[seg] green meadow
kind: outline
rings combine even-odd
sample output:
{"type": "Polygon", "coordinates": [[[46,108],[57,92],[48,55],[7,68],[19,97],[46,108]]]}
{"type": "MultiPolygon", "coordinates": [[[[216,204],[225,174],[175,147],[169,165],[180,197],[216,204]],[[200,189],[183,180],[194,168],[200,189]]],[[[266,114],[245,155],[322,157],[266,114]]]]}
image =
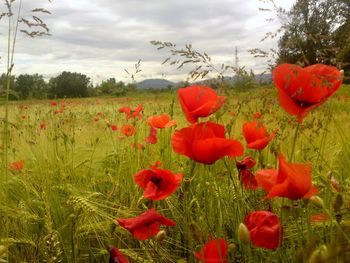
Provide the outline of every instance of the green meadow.
{"type": "Polygon", "coordinates": [[[211,120],[226,127],[226,138],[234,138],[246,146],[242,131],[243,124],[254,119],[254,114],[259,111],[263,117],[258,120],[275,136],[266,148],[259,152],[245,147],[243,156],[235,158],[224,157],[211,165],[199,164],[173,151],[171,141],[174,131],[189,125],[181,109],[176,91],[156,94],[138,93],[122,98],[98,98],[55,100],[26,101],[10,102],[8,122],[8,148],[4,150],[3,137],[1,151],[7,151],[8,164],[24,160],[23,169],[4,168],[0,176],[0,262],[108,262],[109,256],[107,248],[110,244],[116,247],[132,262],[198,262],[193,253],[200,250],[207,241],[214,238],[224,238],[228,244],[228,262],[349,262],[350,254],[349,178],[350,164],[350,86],[343,85],[339,91],[319,107],[312,110],[299,125],[295,117],[288,115],[279,105],[276,90],[272,87],[261,88],[240,92],[224,89],[217,90],[218,95],[226,96],[226,103],[214,114],[201,120],[211,120]],[[284,198],[265,199],[266,192],[260,188],[255,190],[245,189],[239,179],[236,161],[250,155],[258,162],[251,170],[277,168],[279,153],[285,154],[287,160],[294,163],[311,163],[313,184],[318,188],[318,195],[323,201],[323,205],[309,199],[291,200],[284,198]],[[284,230],[284,240],[276,250],[268,250],[244,243],[237,236],[238,227],[248,213],[258,210],[269,210],[279,216],[284,230]],[[143,169],[147,169],[157,161],[161,161],[161,168],[184,174],[181,185],[174,194],[161,201],[152,201],[143,197],[143,190],[134,182],[133,175],[143,169]],[[154,206],[159,213],[176,222],[174,227],[163,227],[156,237],[143,241],[136,240],[126,229],[119,226],[117,219],[134,217],[154,206]],[[150,116],[166,114],[178,122],[176,126],[157,130],[158,143],[150,144],[145,141],[150,129],[147,120],[150,116]],[[143,106],[142,118],[128,118],[117,110],[125,106],[135,108],[139,105],[143,106]],[[126,124],[135,126],[135,134],[127,137],[120,129],[126,124]],[[112,130],[110,125],[116,125],[118,130],[112,130]]]}

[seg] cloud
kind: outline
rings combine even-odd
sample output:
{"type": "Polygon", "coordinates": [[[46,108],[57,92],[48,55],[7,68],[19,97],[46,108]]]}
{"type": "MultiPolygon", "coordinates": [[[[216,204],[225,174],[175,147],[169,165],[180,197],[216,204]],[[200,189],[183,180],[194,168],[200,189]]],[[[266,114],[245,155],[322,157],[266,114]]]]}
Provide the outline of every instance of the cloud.
{"type": "MultiPolygon", "coordinates": [[[[209,53],[217,64],[233,62],[235,45],[239,48],[240,63],[260,70],[263,67],[255,62],[252,56],[248,56],[247,49],[257,47],[267,47],[276,46],[275,40],[260,43],[259,41],[267,31],[276,28],[276,25],[269,26],[264,20],[267,16],[258,11],[259,1],[231,0],[176,0],[130,0],[126,1],[104,0],[82,0],[78,1],[64,0],[54,0],[50,3],[44,0],[38,1],[23,1],[24,14],[29,15],[28,11],[37,7],[43,7],[51,11],[51,15],[43,14],[41,16],[50,29],[52,36],[32,39],[20,34],[16,48],[15,73],[40,73],[49,76],[56,74],[65,70],[76,71],[89,75],[98,81],[106,77],[126,78],[124,68],[132,69],[137,61],[141,59],[142,75],[149,77],[161,77],[165,75],[170,79],[184,78],[186,72],[176,71],[173,67],[162,66],[161,62],[170,54],[164,51],[158,51],[148,41],[153,40],[170,41],[182,46],[190,42],[198,51],[209,53]]],[[[5,65],[6,51],[6,24],[3,18],[0,22],[0,46],[1,66],[5,65]]]]}

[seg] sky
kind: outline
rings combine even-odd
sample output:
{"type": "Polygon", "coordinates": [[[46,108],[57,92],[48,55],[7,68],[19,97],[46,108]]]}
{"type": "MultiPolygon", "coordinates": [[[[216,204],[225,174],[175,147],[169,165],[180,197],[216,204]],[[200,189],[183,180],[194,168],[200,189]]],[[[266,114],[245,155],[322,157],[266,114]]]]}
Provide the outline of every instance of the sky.
{"type": "MultiPolygon", "coordinates": [[[[267,63],[265,59],[257,59],[248,53],[248,49],[259,48],[266,50],[277,47],[277,39],[270,39],[260,42],[267,32],[274,31],[281,25],[277,20],[270,22],[265,20],[276,16],[272,13],[259,11],[259,7],[272,7],[267,3],[257,0],[69,0],[23,0],[21,12],[25,18],[29,18],[31,14],[30,10],[37,8],[44,8],[50,11],[51,15],[44,13],[39,15],[49,28],[51,36],[31,38],[22,33],[18,33],[16,41],[13,74],[30,74],[39,73],[47,79],[58,75],[63,71],[77,72],[88,75],[95,84],[112,77],[125,82],[131,82],[131,77],[126,73],[125,69],[131,73],[135,72],[135,64],[140,60],[140,72],[135,75],[135,80],[140,81],[149,78],[163,78],[173,81],[184,81],[192,67],[188,66],[179,71],[173,66],[161,64],[170,54],[169,50],[159,50],[149,42],[153,40],[164,41],[175,43],[180,49],[187,44],[192,44],[192,48],[202,53],[206,52],[211,58],[214,66],[218,67],[222,64],[235,66],[235,47],[238,52],[238,65],[254,72],[259,73],[267,69],[267,63]]],[[[5,72],[7,60],[7,42],[8,22],[4,16],[0,21],[0,72],[5,72]]],[[[274,0],[277,5],[287,9],[293,4],[294,0],[274,0]]],[[[0,13],[7,9],[1,0],[0,13]]],[[[15,0],[15,4],[20,2],[15,0]]]]}

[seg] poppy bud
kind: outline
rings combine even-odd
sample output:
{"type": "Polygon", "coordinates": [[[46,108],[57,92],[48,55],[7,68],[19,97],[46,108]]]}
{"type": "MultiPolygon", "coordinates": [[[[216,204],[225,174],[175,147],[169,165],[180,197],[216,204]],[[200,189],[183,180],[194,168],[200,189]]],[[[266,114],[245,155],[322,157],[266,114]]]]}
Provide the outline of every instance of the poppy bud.
{"type": "Polygon", "coordinates": [[[191,179],[189,178],[184,178],[184,180],[183,181],[186,187],[186,190],[187,188],[190,184],[191,183],[191,179]]]}
{"type": "Polygon", "coordinates": [[[7,248],[6,246],[0,245],[0,257],[5,255],[7,248]]]}
{"type": "Polygon", "coordinates": [[[240,224],[238,228],[238,236],[241,242],[247,244],[251,243],[250,242],[250,238],[249,231],[246,226],[245,224],[241,223],[240,224]]]}
{"type": "Polygon", "coordinates": [[[337,212],[335,213],[339,212],[340,209],[343,205],[343,199],[342,195],[338,194],[336,197],[335,202],[334,200],[333,206],[334,212],[337,212]]]}
{"type": "Polygon", "coordinates": [[[310,202],[317,207],[321,208],[325,206],[324,205],[323,199],[318,196],[313,196],[311,197],[310,198],[310,202]]]}
{"type": "Polygon", "coordinates": [[[237,247],[236,246],[234,243],[230,243],[229,245],[228,243],[227,250],[229,251],[233,250],[237,247]]]}
{"type": "Polygon", "coordinates": [[[165,231],[163,230],[161,230],[161,232],[160,230],[156,236],[156,241],[161,243],[166,237],[167,235],[165,231]]]}
{"type": "Polygon", "coordinates": [[[194,240],[196,240],[198,242],[202,242],[203,238],[203,236],[199,226],[194,222],[191,222],[189,225],[190,231],[194,240]]]}
{"type": "Polygon", "coordinates": [[[320,263],[327,262],[327,253],[328,255],[327,247],[324,245],[322,245],[322,246],[312,252],[312,253],[309,260],[310,263],[320,263]]]}

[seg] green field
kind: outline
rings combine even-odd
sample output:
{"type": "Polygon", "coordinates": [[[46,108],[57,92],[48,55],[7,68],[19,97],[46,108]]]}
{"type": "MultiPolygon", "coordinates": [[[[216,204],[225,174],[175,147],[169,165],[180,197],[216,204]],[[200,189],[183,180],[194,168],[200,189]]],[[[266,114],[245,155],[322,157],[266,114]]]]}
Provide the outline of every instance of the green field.
{"type": "Polygon", "coordinates": [[[264,116],[259,121],[265,125],[268,131],[275,132],[275,137],[263,151],[256,151],[245,147],[244,154],[238,160],[250,155],[258,161],[253,170],[277,167],[277,157],[281,152],[292,163],[311,163],[313,184],[319,188],[318,196],[325,202],[321,208],[314,205],[309,199],[291,200],[284,198],[263,199],[267,194],[263,189],[251,190],[243,188],[238,178],[235,159],[225,157],[210,165],[200,164],[174,152],[170,143],[173,132],[189,125],[181,109],[176,92],[155,94],[135,94],[126,98],[99,98],[56,100],[57,105],[52,105],[51,101],[30,101],[12,102],[9,107],[9,146],[7,153],[9,164],[23,159],[24,167],[18,170],[9,168],[1,173],[0,204],[0,262],[109,262],[108,244],[115,246],[132,262],[198,262],[193,253],[200,250],[207,241],[214,238],[224,238],[229,245],[228,262],[307,262],[312,258],[313,262],[349,262],[350,254],[349,172],[350,168],[350,86],[343,85],[341,89],[324,104],[310,112],[299,127],[295,117],[290,116],[280,108],[275,88],[262,88],[238,93],[228,90],[217,90],[219,94],[227,97],[225,104],[213,115],[205,119],[224,125],[227,132],[226,137],[236,139],[246,146],[242,131],[242,124],[253,119],[254,113],[259,112],[264,116]],[[248,213],[258,210],[270,210],[279,216],[284,229],[284,240],[276,250],[269,250],[243,243],[237,236],[238,227],[248,213]],[[152,201],[144,198],[142,189],[134,182],[133,175],[157,161],[161,161],[161,168],[185,175],[180,188],[164,200],[152,201]],[[176,222],[176,227],[160,227],[166,232],[166,236],[160,236],[143,241],[137,240],[125,229],[118,225],[117,219],[134,217],[154,206],[159,213],[176,222]],[[158,130],[157,144],[148,144],[145,140],[151,130],[146,120],[151,116],[165,113],[178,122],[177,126],[158,130]],[[135,108],[141,103],[144,109],[142,119],[134,118],[127,120],[124,113],[119,113],[118,109],[124,106],[135,108]],[[136,131],[133,136],[125,136],[119,129],[126,124],[134,125],[136,131]],[[316,214],[326,215],[327,220],[316,221],[309,218],[316,214]],[[336,180],[339,184],[338,192],[332,184],[336,180]],[[110,125],[115,125],[119,128],[114,132],[110,125]],[[298,126],[298,135],[294,136],[298,126]]]}

